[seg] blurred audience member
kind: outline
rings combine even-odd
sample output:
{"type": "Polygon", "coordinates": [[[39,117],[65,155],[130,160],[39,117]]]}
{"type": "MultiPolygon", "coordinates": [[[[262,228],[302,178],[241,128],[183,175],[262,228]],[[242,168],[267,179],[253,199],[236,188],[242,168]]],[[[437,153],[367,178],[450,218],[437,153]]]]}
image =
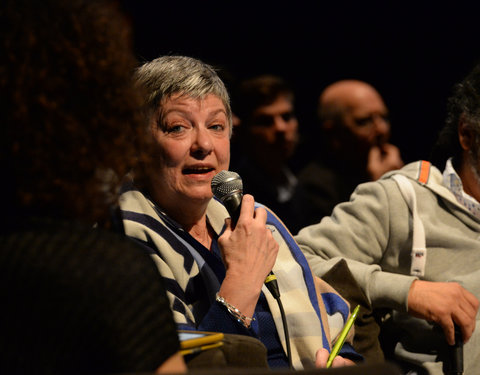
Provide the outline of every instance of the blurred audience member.
{"type": "Polygon", "coordinates": [[[294,154],[298,140],[298,121],[295,114],[294,101],[294,93],[292,89],[283,78],[272,75],[261,75],[240,82],[234,93],[232,100],[233,111],[239,119],[239,125],[234,128],[231,169],[240,174],[243,180],[245,192],[254,195],[256,199],[277,213],[291,231],[295,232],[300,228],[298,220],[302,206],[299,201],[303,200],[303,194],[293,194],[297,188],[297,179],[290,166],[289,162],[294,154]]]}
{"type": "Polygon", "coordinates": [[[4,198],[0,231],[0,374],[98,374],[137,372],[181,372],[185,370],[183,359],[178,353],[179,342],[162,279],[150,257],[124,236],[113,232],[110,208],[115,205],[119,178],[145,157],[137,153],[137,148],[146,149],[147,143],[141,142],[143,119],[138,110],[140,101],[133,87],[131,75],[136,62],[131,51],[130,27],[114,2],[82,0],[5,0],[0,7],[1,48],[0,67],[0,121],[2,125],[0,162],[3,168],[2,194],[4,198]]]}
{"type": "Polygon", "coordinates": [[[398,148],[389,142],[390,134],[390,126],[388,109],[379,93],[370,85],[364,82],[356,80],[342,80],[334,83],[325,88],[319,98],[318,111],[320,126],[319,140],[316,136],[311,146],[314,159],[299,172],[299,183],[301,187],[301,192],[309,202],[305,207],[303,218],[303,226],[318,222],[324,216],[329,215],[336,204],[348,200],[351,194],[357,185],[364,182],[376,180],[386,172],[400,168],[404,165],[398,148]]]}

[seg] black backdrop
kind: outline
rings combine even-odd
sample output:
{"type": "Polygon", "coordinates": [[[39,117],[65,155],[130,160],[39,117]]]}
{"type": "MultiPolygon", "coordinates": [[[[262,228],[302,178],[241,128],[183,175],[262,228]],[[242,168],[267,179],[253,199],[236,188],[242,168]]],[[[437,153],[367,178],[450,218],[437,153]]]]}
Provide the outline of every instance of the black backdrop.
{"type": "Polygon", "coordinates": [[[473,0],[470,6],[457,1],[444,4],[418,4],[405,2],[381,3],[303,0],[273,1],[168,1],[121,0],[122,5],[130,18],[134,29],[134,47],[139,60],[149,60],[164,54],[184,54],[199,58],[223,70],[234,80],[258,73],[276,73],[288,79],[296,91],[297,101],[296,105],[302,135],[308,135],[314,122],[316,100],[323,87],[337,79],[354,78],[368,81],[378,89],[384,98],[391,113],[393,140],[400,148],[406,162],[428,157],[437,132],[444,122],[446,100],[454,83],[461,79],[480,58],[480,14],[473,0]]]}

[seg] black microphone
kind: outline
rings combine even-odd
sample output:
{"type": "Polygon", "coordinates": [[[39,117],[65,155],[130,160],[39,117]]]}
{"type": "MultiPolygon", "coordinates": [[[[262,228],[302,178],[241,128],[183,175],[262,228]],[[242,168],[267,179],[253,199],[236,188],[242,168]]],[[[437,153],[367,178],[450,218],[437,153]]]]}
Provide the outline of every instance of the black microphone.
{"type": "MultiPolygon", "coordinates": [[[[215,197],[223,203],[230,215],[232,220],[232,226],[235,227],[239,217],[241,204],[243,196],[243,185],[241,177],[236,172],[223,170],[213,177],[211,184],[212,191],[215,197]]],[[[270,272],[265,281],[265,284],[276,300],[280,297],[280,294],[276,277],[273,272],[270,272]]]]}
{"type": "Polygon", "coordinates": [[[461,331],[460,327],[456,324],[454,324],[455,332],[455,344],[451,346],[449,344],[449,351],[448,349],[449,356],[448,361],[449,365],[445,374],[450,375],[462,375],[464,370],[463,367],[463,340],[461,331]]]}

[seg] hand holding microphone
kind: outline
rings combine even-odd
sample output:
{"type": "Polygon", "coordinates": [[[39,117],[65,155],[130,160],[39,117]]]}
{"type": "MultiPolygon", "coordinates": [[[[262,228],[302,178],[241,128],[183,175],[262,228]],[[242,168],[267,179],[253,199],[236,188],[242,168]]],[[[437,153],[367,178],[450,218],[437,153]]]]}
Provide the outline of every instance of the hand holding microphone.
{"type": "MultiPolygon", "coordinates": [[[[239,237],[240,243],[251,236],[250,230],[257,229],[260,237],[266,239],[262,246],[253,246],[251,254],[257,258],[259,252],[267,252],[266,258],[270,259],[273,254],[273,262],[264,263],[267,271],[270,270],[267,276],[263,276],[262,280],[276,300],[281,314],[286,344],[287,350],[287,356],[290,369],[293,369],[291,350],[287,321],[285,312],[280,298],[280,294],[276,277],[271,270],[275,262],[279,247],[272,234],[266,227],[267,211],[261,207],[254,211],[254,201],[252,195],[247,195],[243,196],[243,186],[241,178],[237,173],[229,171],[221,171],[212,180],[212,193],[224,204],[232,219],[231,226],[223,233],[228,235],[229,240],[239,232],[239,237]]],[[[237,249],[237,256],[239,251],[248,258],[251,256],[241,249],[237,249]]],[[[255,273],[248,267],[244,272],[251,274],[255,273]]],[[[228,259],[224,260],[228,270],[228,259]]],[[[219,244],[224,241],[221,236],[219,244]]],[[[227,251],[227,245],[223,251],[227,251]]],[[[229,241],[225,240],[225,245],[229,241]]]]}
{"type": "MultiPolygon", "coordinates": [[[[212,193],[224,204],[232,219],[231,229],[236,228],[231,233],[229,240],[240,230],[239,237],[240,242],[252,235],[248,232],[254,229],[258,230],[259,235],[267,240],[262,247],[253,248],[252,256],[258,255],[259,251],[263,252],[268,251],[270,260],[270,255],[274,255],[273,262],[264,264],[270,272],[262,280],[276,300],[281,314],[287,350],[287,355],[290,369],[293,369],[291,350],[287,321],[285,312],[280,298],[280,294],[276,277],[271,270],[275,262],[279,247],[272,234],[266,227],[267,211],[261,207],[254,211],[254,201],[252,195],[247,195],[243,196],[243,186],[241,178],[237,173],[229,171],[221,171],[212,180],[212,193]]],[[[241,249],[237,249],[237,253],[240,252],[248,258],[251,257],[241,249]]],[[[243,271],[252,274],[250,267],[243,271]]],[[[228,259],[224,260],[228,270],[228,259]]],[[[220,238],[219,244],[224,239],[220,238]]],[[[228,227],[224,234],[228,232],[228,227]]]]}
{"type": "MultiPolygon", "coordinates": [[[[241,178],[237,173],[230,171],[221,171],[212,180],[212,191],[216,198],[222,202],[231,216],[231,226],[234,231],[238,233],[238,238],[233,231],[229,238],[232,246],[238,240],[238,242],[248,246],[248,242],[253,243],[247,239],[252,236],[253,231],[256,230],[258,234],[258,239],[257,244],[253,246],[253,252],[264,251],[269,252],[268,257],[270,265],[269,268],[271,270],[275,261],[278,250],[278,245],[269,231],[266,227],[266,211],[262,208],[254,209],[254,199],[249,195],[243,196],[243,186],[241,178]],[[275,255],[271,264],[271,255],[275,255]],[[243,205],[241,201],[245,201],[243,205]]],[[[268,275],[265,280],[266,285],[275,298],[279,297],[278,287],[275,275],[271,271],[268,275]]],[[[242,256],[250,257],[249,253],[245,253],[245,249],[235,249],[243,254],[235,254],[235,256],[244,255],[242,256]]],[[[249,272],[254,271],[246,268],[244,272],[249,272]]],[[[229,259],[224,259],[228,263],[229,259]]],[[[223,240],[220,238],[219,243],[223,240]]],[[[229,250],[227,245],[226,251],[229,250]]]]}

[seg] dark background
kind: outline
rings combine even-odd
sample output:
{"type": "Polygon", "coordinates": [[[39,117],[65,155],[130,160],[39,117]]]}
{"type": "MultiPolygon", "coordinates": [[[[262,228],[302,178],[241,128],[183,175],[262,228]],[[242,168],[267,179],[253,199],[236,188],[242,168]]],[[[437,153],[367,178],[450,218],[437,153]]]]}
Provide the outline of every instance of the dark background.
{"type": "Polygon", "coordinates": [[[406,162],[428,157],[436,135],[444,122],[446,101],[454,83],[462,79],[480,58],[480,13],[476,3],[448,2],[444,4],[396,2],[392,3],[301,1],[226,1],[221,2],[201,1],[193,2],[122,0],[122,4],[134,27],[134,47],[140,61],[149,60],[164,54],[183,54],[198,58],[221,69],[228,83],[259,73],[271,73],[278,74],[289,80],[296,92],[296,106],[302,136],[308,136],[314,123],[317,97],[323,88],[337,79],[354,78],[367,81],[379,90],[391,112],[392,130],[392,141],[399,146],[406,162]]]}

